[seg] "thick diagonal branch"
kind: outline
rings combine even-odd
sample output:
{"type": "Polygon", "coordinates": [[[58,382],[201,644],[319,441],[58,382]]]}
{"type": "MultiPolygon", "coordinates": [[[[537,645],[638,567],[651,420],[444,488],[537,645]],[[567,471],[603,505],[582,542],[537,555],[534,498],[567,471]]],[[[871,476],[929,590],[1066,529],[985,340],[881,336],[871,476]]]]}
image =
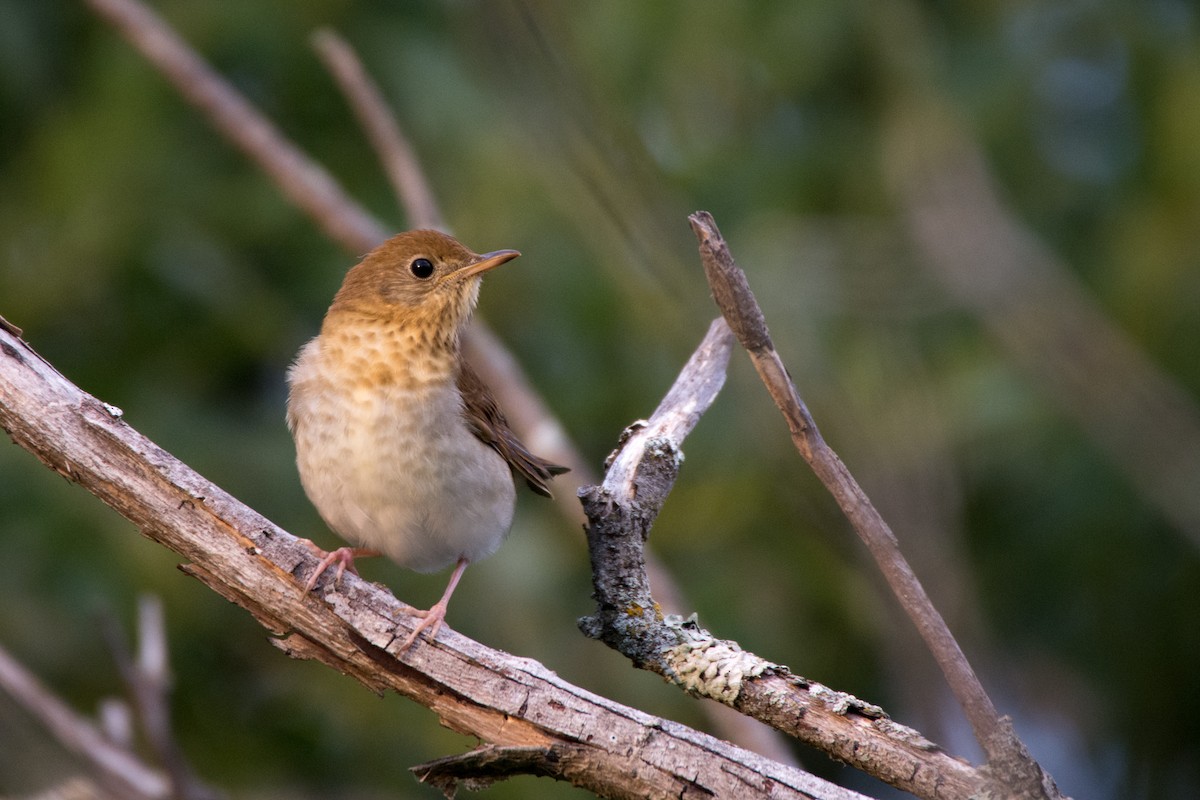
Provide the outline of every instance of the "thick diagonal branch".
{"type": "Polygon", "coordinates": [[[435,640],[400,653],[397,645],[416,619],[388,591],[347,574],[340,589],[320,598],[302,591],[302,583],[317,562],[302,543],[186,466],[125,423],[122,412],[81,391],[6,329],[0,329],[0,424],[16,442],[72,482],[79,483],[135,524],[142,534],[188,559],[184,570],[250,612],[273,636],[272,642],[292,656],[320,660],[378,692],[393,690],[433,710],[447,727],[497,745],[523,747],[573,746],[590,750],[589,768],[563,777],[606,798],[677,797],[698,786],[717,796],[849,799],[858,796],[803,773],[681,726],[601,698],[566,682],[539,664],[488,648],[445,628],[435,640]]]}

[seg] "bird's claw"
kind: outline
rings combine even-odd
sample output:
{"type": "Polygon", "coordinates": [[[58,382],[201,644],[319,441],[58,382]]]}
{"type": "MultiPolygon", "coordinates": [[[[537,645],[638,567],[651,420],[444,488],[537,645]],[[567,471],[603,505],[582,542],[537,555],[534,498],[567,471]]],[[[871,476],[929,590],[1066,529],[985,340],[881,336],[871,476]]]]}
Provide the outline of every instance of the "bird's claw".
{"type": "Polygon", "coordinates": [[[399,649],[400,654],[406,651],[412,646],[423,631],[429,630],[428,638],[432,641],[437,635],[445,619],[447,604],[439,603],[427,610],[412,609],[409,613],[420,618],[420,621],[401,645],[399,649]]]}
{"type": "Polygon", "coordinates": [[[357,571],[354,565],[354,559],[358,557],[378,555],[375,551],[359,548],[343,547],[327,552],[318,547],[315,543],[305,540],[305,544],[315,556],[321,559],[319,564],[307,581],[304,588],[304,594],[311,592],[315,587],[319,578],[332,564],[337,563],[337,568],[334,579],[335,586],[340,586],[342,578],[347,570],[357,575],[357,571]]]}

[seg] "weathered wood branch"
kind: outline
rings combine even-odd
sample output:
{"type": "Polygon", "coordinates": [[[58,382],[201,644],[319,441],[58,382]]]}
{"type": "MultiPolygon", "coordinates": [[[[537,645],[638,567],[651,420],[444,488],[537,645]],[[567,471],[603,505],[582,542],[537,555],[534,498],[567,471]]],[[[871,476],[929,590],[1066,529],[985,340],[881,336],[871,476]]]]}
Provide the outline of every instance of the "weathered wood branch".
{"type": "Polygon", "coordinates": [[[587,529],[598,612],[580,621],[582,630],[629,657],[636,666],[658,673],[698,697],[708,697],[762,721],[888,783],[924,798],[968,798],[983,786],[983,776],[963,762],[949,756],[917,732],[890,720],[880,708],[791,673],[787,668],[742,650],[735,642],[717,639],[691,619],[663,615],[652,595],[645,569],[645,545],[649,532],[676,479],[682,459],[682,442],[721,389],[735,336],[724,319],[714,320],[706,337],[650,419],[630,425],[608,463],[604,483],[579,491],[589,520],[587,529]]]}
{"type": "Polygon", "coordinates": [[[142,534],[188,559],[182,569],[248,611],[272,634],[272,643],[293,657],[316,659],[352,677],[376,692],[395,691],[433,710],[446,727],[501,747],[534,747],[577,756],[558,776],[607,798],[676,798],[694,793],[722,797],[822,798],[850,800],[858,795],[686,727],[625,707],[565,682],[541,664],[493,650],[445,628],[436,640],[397,654],[397,645],[412,626],[407,607],[382,588],[346,574],[340,589],[327,588],[323,597],[302,592],[303,579],[317,563],[305,545],[183,464],[125,422],[122,412],[74,386],[5,326],[0,326],[0,424],[13,440],[70,481],[80,484],[134,523],[142,534]]]}

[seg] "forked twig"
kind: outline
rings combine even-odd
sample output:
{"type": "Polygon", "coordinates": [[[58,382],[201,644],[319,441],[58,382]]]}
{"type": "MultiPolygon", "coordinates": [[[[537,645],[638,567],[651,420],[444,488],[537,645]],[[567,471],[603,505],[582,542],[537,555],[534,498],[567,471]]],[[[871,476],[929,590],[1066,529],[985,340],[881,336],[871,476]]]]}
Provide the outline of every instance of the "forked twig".
{"type": "Polygon", "coordinates": [[[965,713],[996,777],[1022,797],[1058,797],[1057,788],[1019,741],[1008,718],[1001,718],[961,649],[900,550],[896,537],[839,457],[824,440],[773,345],[765,319],[742,271],[736,264],[710,213],[701,211],[688,217],[700,243],[701,258],[714,299],[744,348],[785,419],[795,446],[834,498],[866,546],[889,585],[929,648],[965,713]]]}
{"type": "Polygon", "coordinates": [[[983,786],[983,776],[968,765],[947,755],[917,732],[891,721],[879,707],[792,674],[788,669],[743,650],[734,642],[717,639],[694,620],[664,615],[652,595],[645,569],[647,535],[674,484],[682,458],[682,442],[722,387],[734,337],[724,319],[718,318],[650,419],[631,424],[608,463],[604,483],[582,489],[597,611],[580,622],[582,630],[624,654],[637,666],[660,674],[694,695],[715,700],[786,733],[892,785],[926,799],[965,800],[983,786]]]}

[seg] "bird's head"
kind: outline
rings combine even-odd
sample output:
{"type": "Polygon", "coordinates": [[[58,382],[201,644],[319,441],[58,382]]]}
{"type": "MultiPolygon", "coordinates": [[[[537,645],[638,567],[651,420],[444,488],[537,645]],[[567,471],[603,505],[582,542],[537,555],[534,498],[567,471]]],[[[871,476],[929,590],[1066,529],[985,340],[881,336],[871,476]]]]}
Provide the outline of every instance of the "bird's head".
{"type": "Polygon", "coordinates": [[[482,274],[520,255],[516,250],[499,250],[479,255],[469,250],[453,237],[435,230],[415,230],[396,235],[367,254],[360,263],[349,270],[330,310],[331,315],[346,312],[378,317],[398,324],[422,326],[439,336],[456,336],[469,319],[476,302],[482,274]]]}

